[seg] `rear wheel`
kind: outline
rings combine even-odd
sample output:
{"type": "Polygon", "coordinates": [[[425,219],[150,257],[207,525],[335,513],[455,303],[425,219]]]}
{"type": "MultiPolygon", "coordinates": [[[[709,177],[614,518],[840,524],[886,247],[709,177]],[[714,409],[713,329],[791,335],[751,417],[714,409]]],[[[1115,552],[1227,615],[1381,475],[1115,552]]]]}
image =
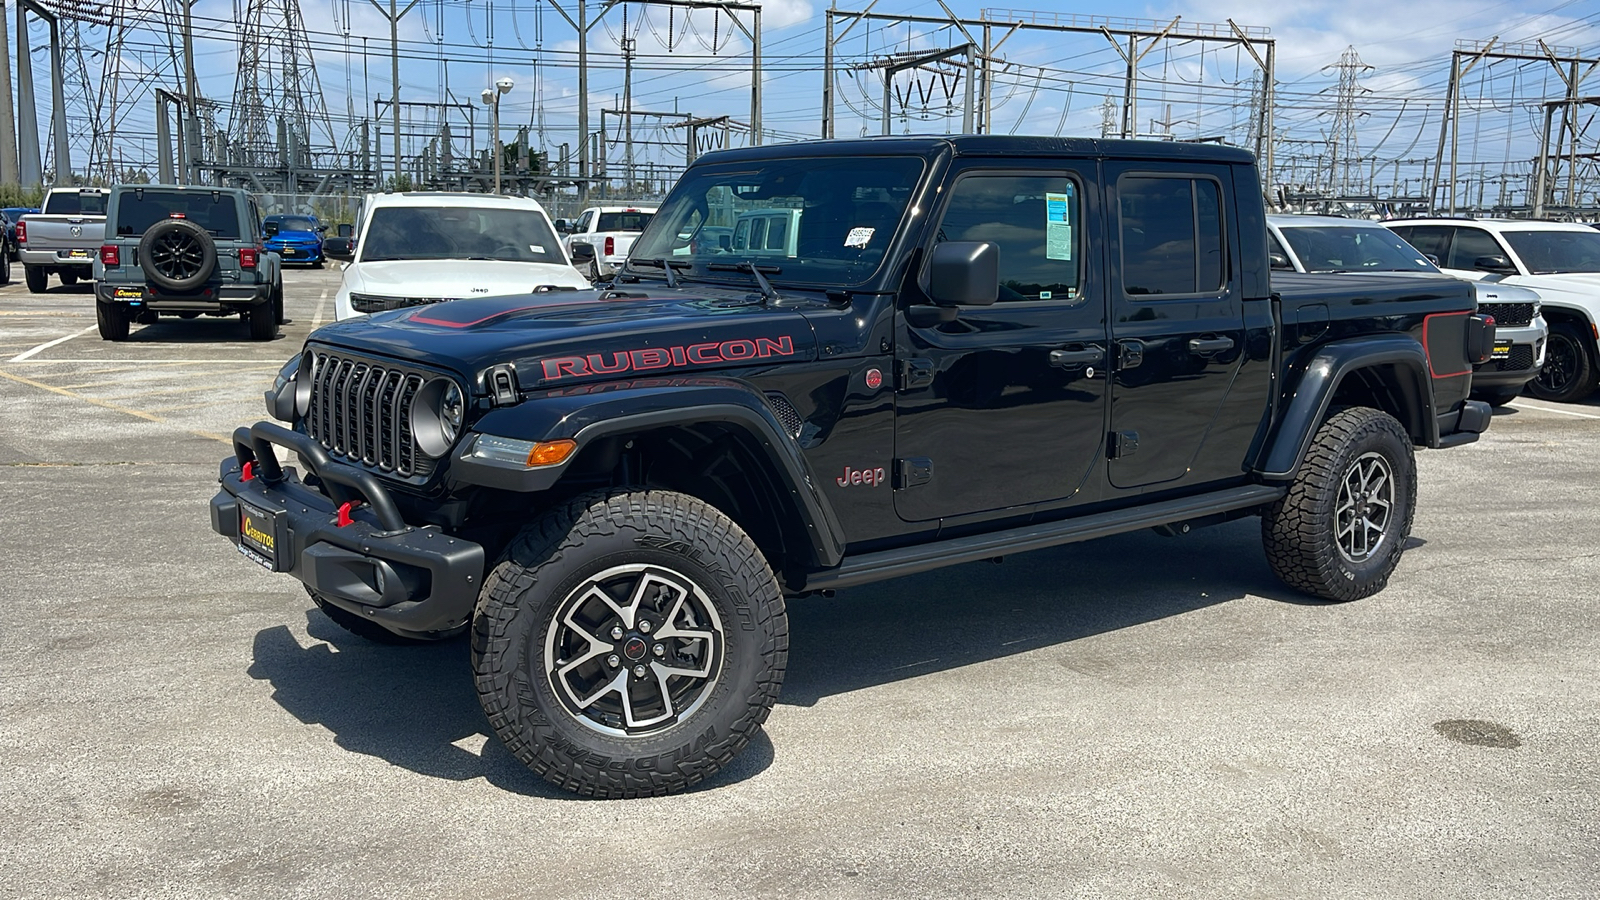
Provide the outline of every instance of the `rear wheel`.
{"type": "Polygon", "coordinates": [[[44,269],[37,267],[24,265],[24,270],[26,285],[31,293],[45,293],[48,288],[48,274],[44,269]]]}
{"type": "Polygon", "coordinates": [[[1399,560],[1410,532],[1416,493],[1414,453],[1410,437],[1396,419],[1377,409],[1360,407],[1337,412],[1321,426],[1286,496],[1270,507],[1261,522],[1267,559],[1276,574],[1289,586],[1328,600],[1351,601],[1382,591],[1399,560]]]}
{"type": "Polygon", "coordinates": [[[283,289],[281,280],[274,285],[271,302],[273,309],[275,324],[281,325],[286,321],[284,310],[283,289]]]}
{"type": "Polygon", "coordinates": [[[781,688],[788,648],[786,612],[777,581],[758,548],[735,523],[700,499],[666,491],[620,490],[582,495],[526,527],[486,578],[472,627],[472,662],[481,703],[500,740],[530,769],[567,790],[606,799],[682,792],[715,773],[745,748],[764,722],[781,688]]]}
{"type": "Polygon", "coordinates": [[[59,274],[59,279],[64,286],[74,286],[80,278],[76,272],[69,270],[62,270],[59,274]]]}
{"type": "Polygon", "coordinates": [[[1557,402],[1576,402],[1585,398],[1596,389],[1596,376],[1593,341],[1588,329],[1572,322],[1563,321],[1550,326],[1545,363],[1533,380],[1526,385],[1526,392],[1539,399],[1557,402]]]}
{"type": "Polygon", "coordinates": [[[0,285],[5,285],[10,283],[11,279],[11,259],[9,253],[0,251],[0,285]]]}
{"type": "Polygon", "coordinates": [[[125,341],[129,334],[131,321],[127,311],[119,305],[96,299],[96,320],[99,333],[103,340],[112,341],[125,341]]]}
{"type": "Polygon", "coordinates": [[[276,314],[273,301],[269,301],[263,303],[259,303],[246,310],[243,314],[249,333],[250,339],[256,341],[270,341],[276,336],[277,330],[276,314]]]}

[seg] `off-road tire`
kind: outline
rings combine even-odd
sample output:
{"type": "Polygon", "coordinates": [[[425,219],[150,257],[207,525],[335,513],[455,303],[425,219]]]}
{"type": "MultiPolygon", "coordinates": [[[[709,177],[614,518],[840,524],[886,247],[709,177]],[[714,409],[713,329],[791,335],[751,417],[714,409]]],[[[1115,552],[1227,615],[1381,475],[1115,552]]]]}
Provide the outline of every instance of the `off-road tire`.
{"type": "Polygon", "coordinates": [[[12,261],[9,252],[0,251],[0,285],[8,285],[11,280],[12,261]]]}
{"type": "Polygon", "coordinates": [[[1550,326],[1545,363],[1538,374],[1526,386],[1526,392],[1537,399],[1556,402],[1577,402],[1586,398],[1596,389],[1597,381],[1595,354],[1595,343],[1588,328],[1571,322],[1563,321],[1550,326]]]}
{"type": "Polygon", "coordinates": [[[1324,599],[1343,602],[1365,598],[1382,590],[1399,561],[1410,532],[1416,497],[1415,459],[1411,439],[1401,424],[1388,414],[1372,408],[1358,407],[1336,412],[1321,425],[1287,495],[1272,505],[1262,517],[1262,533],[1267,559],[1276,575],[1291,587],[1324,599]],[[1370,542],[1370,555],[1354,560],[1341,549],[1340,512],[1343,485],[1357,472],[1357,465],[1374,466],[1373,455],[1381,459],[1391,481],[1381,536],[1370,542]]]}
{"type": "Polygon", "coordinates": [[[242,313],[249,332],[250,339],[254,341],[270,341],[277,335],[277,316],[274,302],[270,301],[255,304],[242,313]]]}
{"type": "Polygon", "coordinates": [[[391,645],[412,645],[434,643],[433,639],[400,635],[390,631],[373,622],[328,603],[315,591],[307,586],[306,591],[320,611],[336,624],[345,630],[372,643],[391,645]]]}
{"type": "Polygon", "coordinates": [[[1504,406],[1522,394],[1523,387],[1517,386],[1515,387],[1506,387],[1484,388],[1474,391],[1475,395],[1494,407],[1504,406]]]}
{"type": "Polygon", "coordinates": [[[273,309],[275,324],[282,325],[286,320],[284,309],[283,287],[281,279],[274,284],[271,295],[271,302],[273,309]]]}
{"type": "Polygon", "coordinates": [[[77,284],[79,277],[77,273],[69,270],[62,270],[58,276],[63,286],[72,286],[77,284]]]}
{"type": "MultiPolygon", "coordinates": [[[[683,791],[719,771],[750,743],[777,699],[787,664],[788,625],[780,587],[757,546],[730,518],[695,497],[667,491],[614,489],[579,496],[524,527],[486,579],[473,618],[471,655],[476,685],[488,720],[505,746],[535,773],[572,792],[601,799],[659,795],[683,791]],[[571,706],[574,686],[560,674],[575,662],[558,649],[558,640],[571,635],[584,598],[609,575],[643,569],[634,587],[611,588],[639,598],[651,597],[645,575],[664,573],[685,583],[675,602],[664,587],[653,595],[658,618],[652,635],[645,601],[631,606],[634,631],[614,637],[626,619],[590,626],[612,646],[601,654],[591,639],[587,658],[611,666],[609,654],[620,660],[622,680],[592,695],[587,707],[571,706]],[[711,681],[701,677],[699,697],[657,726],[646,720],[637,727],[621,718],[637,711],[630,690],[647,697],[654,688],[648,681],[631,682],[633,670],[662,655],[633,645],[638,638],[660,642],[684,627],[673,611],[698,607],[707,637],[678,644],[707,654],[711,681]],[[605,707],[614,695],[619,708],[607,729],[605,707]]],[[[672,666],[679,658],[669,654],[663,664],[672,666]]]]}
{"type": "Polygon", "coordinates": [[[25,281],[30,293],[45,293],[48,289],[48,273],[42,268],[24,265],[25,281]]]}
{"type": "Polygon", "coordinates": [[[209,231],[189,219],[162,219],[148,228],[140,239],[138,254],[140,268],[150,283],[167,292],[184,293],[198,289],[210,280],[217,268],[217,252],[215,240],[209,231]]]}
{"type": "Polygon", "coordinates": [[[96,320],[99,333],[103,340],[117,342],[124,341],[129,337],[131,320],[128,311],[116,304],[96,299],[96,320]]]}

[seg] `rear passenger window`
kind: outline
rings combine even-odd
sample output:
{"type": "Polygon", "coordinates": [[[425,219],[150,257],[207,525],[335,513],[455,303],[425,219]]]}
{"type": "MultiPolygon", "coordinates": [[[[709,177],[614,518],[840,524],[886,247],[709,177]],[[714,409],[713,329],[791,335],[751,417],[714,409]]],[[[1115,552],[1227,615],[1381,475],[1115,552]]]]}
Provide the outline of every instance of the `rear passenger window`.
{"type": "Polygon", "coordinates": [[[1119,216],[1124,292],[1130,295],[1181,295],[1217,292],[1225,285],[1226,274],[1220,192],[1217,182],[1202,178],[1147,176],[1127,176],[1118,181],[1119,216]]]}
{"type": "Polygon", "coordinates": [[[1437,261],[1437,265],[1447,265],[1446,251],[1453,228],[1446,226],[1396,226],[1391,229],[1414,248],[1437,261]]]}
{"type": "Polygon", "coordinates": [[[956,182],[935,239],[939,241],[988,241],[999,248],[999,302],[1033,301],[1080,301],[1081,213],[1077,183],[1063,175],[972,175],[956,182]]]}

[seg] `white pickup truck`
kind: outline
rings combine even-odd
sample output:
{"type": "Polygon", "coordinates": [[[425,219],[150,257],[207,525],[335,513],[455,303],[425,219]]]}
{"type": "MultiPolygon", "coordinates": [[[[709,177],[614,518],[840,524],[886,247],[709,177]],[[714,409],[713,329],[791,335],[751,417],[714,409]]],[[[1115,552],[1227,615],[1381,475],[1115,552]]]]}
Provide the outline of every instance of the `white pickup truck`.
{"type": "Polygon", "coordinates": [[[16,224],[20,260],[24,266],[26,282],[30,292],[41,293],[47,289],[49,275],[56,274],[64,286],[92,278],[92,265],[104,238],[107,188],[62,187],[50,189],[44,200],[41,212],[26,215],[16,224]]]}
{"type": "Polygon", "coordinates": [[[612,276],[626,259],[633,243],[649,222],[657,209],[656,205],[633,205],[592,207],[584,210],[575,222],[559,218],[555,227],[565,235],[563,244],[575,266],[595,281],[612,276]]]}

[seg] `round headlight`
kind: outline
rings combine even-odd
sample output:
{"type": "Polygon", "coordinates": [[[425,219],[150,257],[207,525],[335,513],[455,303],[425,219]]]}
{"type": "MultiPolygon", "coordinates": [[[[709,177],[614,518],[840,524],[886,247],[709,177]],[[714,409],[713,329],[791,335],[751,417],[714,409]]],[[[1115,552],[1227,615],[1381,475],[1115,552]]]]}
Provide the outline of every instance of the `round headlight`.
{"type": "Polygon", "coordinates": [[[447,454],[459,436],[464,422],[465,410],[465,397],[456,382],[448,378],[436,378],[424,384],[414,397],[411,407],[411,420],[414,439],[419,449],[429,456],[437,458],[447,454]]]}

